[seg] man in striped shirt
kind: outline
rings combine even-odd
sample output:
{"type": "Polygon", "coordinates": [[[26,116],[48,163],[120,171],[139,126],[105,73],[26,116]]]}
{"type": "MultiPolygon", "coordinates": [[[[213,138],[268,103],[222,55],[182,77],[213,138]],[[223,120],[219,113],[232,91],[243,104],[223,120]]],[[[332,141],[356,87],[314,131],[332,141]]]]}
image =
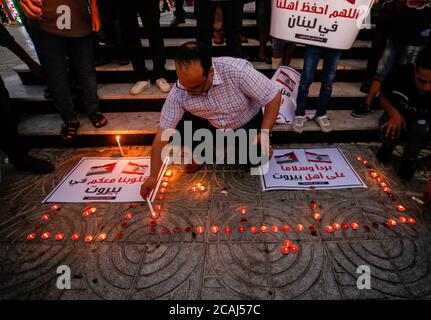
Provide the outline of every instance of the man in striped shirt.
{"type": "MultiPolygon", "coordinates": [[[[229,57],[211,58],[209,49],[205,44],[194,42],[184,43],[179,49],[175,61],[178,80],[168,96],[161,112],[160,125],[152,146],[151,175],[141,188],[141,194],[144,198],[155,186],[162,161],[161,156],[162,150],[168,141],[162,141],[162,134],[164,130],[175,129],[183,133],[185,121],[192,121],[193,131],[203,128],[211,131],[231,129],[236,130],[244,128],[247,132],[252,129],[271,131],[278,114],[281,98],[278,86],[264,75],[258,71],[246,60],[229,57]],[[262,108],[266,108],[263,116],[262,108]]],[[[196,172],[202,165],[193,163],[185,167],[185,172],[196,172]]],[[[262,135],[258,133],[256,143],[261,143],[262,135]]]]}

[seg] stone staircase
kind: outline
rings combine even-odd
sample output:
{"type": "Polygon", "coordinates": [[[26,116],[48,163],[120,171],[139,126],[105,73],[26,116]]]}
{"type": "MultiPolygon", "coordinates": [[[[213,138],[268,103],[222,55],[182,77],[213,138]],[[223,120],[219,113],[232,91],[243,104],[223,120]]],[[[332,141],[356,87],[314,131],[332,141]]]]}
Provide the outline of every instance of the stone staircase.
{"type": "MultiPolygon", "coordinates": [[[[160,111],[167,94],[161,93],[153,84],[153,88],[138,96],[132,96],[127,93],[133,84],[132,65],[121,66],[109,64],[97,67],[98,87],[101,108],[110,120],[109,126],[97,130],[93,128],[86,117],[82,114],[80,134],[73,146],[115,145],[115,135],[121,134],[123,143],[128,145],[151,144],[159,119],[160,111]]],[[[361,101],[365,95],[359,89],[366,66],[366,59],[371,46],[372,30],[361,30],[357,40],[351,49],[343,53],[338,69],[328,114],[333,126],[333,132],[325,135],[319,133],[317,126],[311,122],[306,124],[305,132],[301,135],[295,134],[290,125],[276,125],[274,132],[274,143],[307,142],[355,142],[377,140],[376,131],[381,111],[375,111],[368,117],[357,119],[350,116],[351,109],[361,101]]],[[[16,74],[6,77],[5,81],[10,90],[13,106],[23,112],[19,128],[20,133],[34,146],[47,147],[65,147],[59,135],[61,121],[50,100],[46,100],[43,96],[44,86],[33,76],[25,65],[20,65],[15,68],[16,74]]],[[[176,79],[173,57],[176,48],[184,42],[192,40],[196,32],[196,22],[193,18],[193,8],[186,8],[188,17],[186,23],[174,28],[168,28],[172,14],[164,14],[161,21],[168,60],[166,65],[168,82],[174,83],[176,79]]],[[[249,38],[248,43],[242,45],[245,56],[255,56],[258,50],[257,31],[253,9],[247,9],[243,25],[243,34],[249,38]]],[[[142,27],[142,53],[148,60],[147,66],[151,73],[152,65],[148,41],[144,38],[146,29],[142,27]]],[[[303,46],[299,46],[290,65],[301,72],[302,66],[303,46]]],[[[316,107],[320,84],[317,82],[312,85],[310,92],[309,107],[316,107]]],[[[254,62],[256,68],[270,78],[274,71],[268,63],[254,62]]],[[[216,45],[215,50],[217,55],[223,55],[226,51],[225,45],[216,45]]],[[[78,98],[76,103],[78,110],[83,110],[78,98]]],[[[322,66],[320,62],[317,76],[319,76],[322,66]]],[[[109,55],[112,48],[104,48],[109,55]]],[[[270,52],[269,42],[266,49],[270,52]]]]}

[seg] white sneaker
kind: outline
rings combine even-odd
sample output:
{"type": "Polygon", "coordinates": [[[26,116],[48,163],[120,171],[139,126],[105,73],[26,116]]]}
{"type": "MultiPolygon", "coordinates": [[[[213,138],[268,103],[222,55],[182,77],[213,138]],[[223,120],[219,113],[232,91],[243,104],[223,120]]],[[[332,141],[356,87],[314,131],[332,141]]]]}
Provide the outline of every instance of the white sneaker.
{"type": "Polygon", "coordinates": [[[319,125],[322,131],[322,132],[327,133],[332,131],[332,129],[328,118],[325,114],[324,116],[318,117],[316,119],[317,124],[319,125]]]}
{"type": "Polygon", "coordinates": [[[129,91],[131,95],[138,95],[142,93],[147,89],[151,88],[151,84],[150,80],[146,81],[138,81],[129,91]]]}
{"type": "Polygon", "coordinates": [[[156,80],[156,84],[160,91],[166,93],[170,92],[171,88],[170,84],[168,83],[166,79],[162,78],[160,78],[156,80]]]}
{"type": "Polygon", "coordinates": [[[273,70],[277,70],[282,64],[282,62],[283,58],[273,58],[272,56],[272,68],[273,70]]]}
{"type": "Polygon", "coordinates": [[[294,122],[293,124],[293,128],[294,132],[298,133],[302,133],[304,128],[304,123],[305,125],[306,120],[304,116],[295,116],[294,122]]]}

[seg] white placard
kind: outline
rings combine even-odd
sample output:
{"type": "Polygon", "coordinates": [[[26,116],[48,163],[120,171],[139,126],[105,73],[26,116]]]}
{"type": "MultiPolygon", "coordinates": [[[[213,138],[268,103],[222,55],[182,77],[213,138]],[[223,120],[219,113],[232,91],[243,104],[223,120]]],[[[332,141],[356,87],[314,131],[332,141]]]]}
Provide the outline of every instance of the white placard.
{"type": "Polygon", "coordinates": [[[287,40],[293,42],[330,48],[344,50],[351,48],[373,4],[373,0],[272,0],[271,35],[277,38],[287,40]]]}
{"type": "Polygon", "coordinates": [[[261,179],[263,191],[288,189],[295,190],[334,189],[353,188],[366,188],[366,186],[339,148],[324,148],[320,149],[275,149],[273,157],[270,160],[269,169],[267,174],[261,176],[261,179]]]}
{"type": "MultiPolygon", "coordinates": [[[[127,157],[115,158],[103,157],[99,158],[95,157],[83,157],[75,167],[61,182],[42,202],[75,203],[106,202],[145,202],[140,195],[141,185],[146,181],[150,174],[150,157],[127,157]]],[[[158,179],[160,180],[166,169],[168,163],[164,162],[158,179]]],[[[149,198],[153,201],[158,186],[149,198]]]]}

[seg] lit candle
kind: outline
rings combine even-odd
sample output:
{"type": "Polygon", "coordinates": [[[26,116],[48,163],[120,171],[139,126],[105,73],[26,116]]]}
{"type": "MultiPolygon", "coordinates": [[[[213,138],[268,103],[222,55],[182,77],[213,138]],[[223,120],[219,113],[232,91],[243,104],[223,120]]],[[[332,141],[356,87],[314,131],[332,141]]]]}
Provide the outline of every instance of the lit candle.
{"type": "Polygon", "coordinates": [[[217,234],[219,231],[219,227],[217,226],[213,226],[211,227],[211,231],[213,234],[217,234]]]}
{"type": "Polygon", "coordinates": [[[299,231],[303,231],[304,230],[304,226],[302,224],[298,224],[297,226],[297,230],[299,231]]]}
{"type": "Polygon", "coordinates": [[[196,233],[200,234],[204,233],[205,229],[203,226],[198,226],[196,229],[196,233]]]}
{"type": "Polygon", "coordinates": [[[247,209],[245,208],[241,208],[240,211],[241,214],[243,215],[247,214],[247,209]]]}
{"type": "Polygon", "coordinates": [[[89,243],[93,241],[93,236],[91,235],[87,235],[84,240],[86,243],[89,243]]]}
{"type": "Polygon", "coordinates": [[[31,240],[35,239],[36,235],[35,233],[30,233],[32,234],[27,235],[26,239],[30,241],[31,240]]]}
{"type": "Polygon", "coordinates": [[[198,190],[198,189],[195,185],[192,189],[193,192],[197,192],[198,190]]]}
{"type": "Polygon", "coordinates": [[[290,227],[288,225],[284,225],[282,228],[284,232],[289,232],[290,231],[290,227]]]}
{"type": "Polygon", "coordinates": [[[60,233],[56,235],[55,239],[56,241],[60,241],[64,239],[64,234],[62,233],[60,233]]]}
{"type": "Polygon", "coordinates": [[[240,226],[239,228],[238,226],[238,231],[239,233],[243,233],[245,231],[245,227],[244,226],[240,226]]]}
{"type": "Polygon", "coordinates": [[[397,210],[400,212],[405,212],[406,211],[405,207],[401,205],[397,205],[397,210]]]}
{"type": "Polygon", "coordinates": [[[378,175],[376,171],[372,170],[371,169],[370,174],[373,178],[376,178],[378,175]]]}
{"type": "Polygon", "coordinates": [[[311,210],[315,211],[316,210],[318,209],[318,204],[317,203],[313,201],[314,202],[311,202],[310,206],[311,210]]]}
{"type": "Polygon", "coordinates": [[[400,218],[399,216],[399,221],[403,224],[407,223],[407,219],[406,218],[401,216],[400,218]]]}
{"type": "Polygon", "coordinates": [[[61,206],[57,204],[50,207],[52,208],[49,208],[53,211],[56,211],[60,209],[61,207],[61,206]]]}
{"type": "Polygon", "coordinates": [[[386,193],[389,193],[390,191],[391,190],[387,187],[386,187],[382,190],[386,193]]]}
{"type": "Polygon", "coordinates": [[[272,232],[277,233],[279,232],[279,227],[277,226],[272,226],[272,232]]]}
{"type": "Polygon", "coordinates": [[[364,159],[360,156],[359,155],[356,159],[357,161],[362,162],[363,160],[364,159]]]}
{"type": "Polygon", "coordinates": [[[131,213],[126,213],[124,216],[125,219],[130,220],[133,218],[133,214],[131,213]]]}
{"type": "Polygon", "coordinates": [[[157,198],[157,200],[163,201],[164,200],[164,196],[162,195],[158,195],[157,198]]]}
{"type": "Polygon", "coordinates": [[[117,143],[122,157],[123,155],[124,157],[124,155],[121,145],[120,140],[120,136],[118,135],[117,134],[116,139],[117,143]]]}
{"type": "Polygon", "coordinates": [[[314,219],[318,221],[321,220],[321,215],[318,213],[314,213],[313,216],[314,219]]]}
{"type": "Polygon", "coordinates": [[[300,250],[299,249],[297,246],[293,245],[289,248],[291,253],[296,253],[300,250]]]}
{"type": "Polygon", "coordinates": [[[168,186],[168,182],[162,182],[161,186],[162,184],[162,187],[167,187],[168,186]]]}
{"type": "Polygon", "coordinates": [[[205,187],[201,185],[199,188],[199,189],[201,192],[205,191],[205,187]]]}
{"type": "Polygon", "coordinates": [[[261,228],[261,232],[264,233],[268,233],[269,231],[269,227],[265,225],[262,225],[261,228]]]}
{"type": "Polygon", "coordinates": [[[387,225],[390,226],[395,226],[397,224],[396,220],[392,219],[390,219],[387,221],[387,225]]]}
{"type": "Polygon", "coordinates": [[[334,223],[332,226],[334,230],[338,231],[341,230],[341,225],[337,223],[334,223]]]}
{"type": "Polygon", "coordinates": [[[172,171],[169,170],[165,172],[165,176],[167,177],[171,177],[172,175],[172,171]]]}
{"type": "Polygon", "coordinates": [[[367,166],[369,162],[366,160],[365,160],[361,163],[365,166],[367,166]]]}
{"type": "Polygon", "coordinates": [[[49,232],[44,232],[41,236],[42,239],[48,239],[50,237],[51,233],[49,232]]]}
{"type": "Polygon", "coordinates": [[[285,240],[283,244],[283,246],[287,247],[291,247],[293,245],[292,241],[288,240],[285,240]]]}
{"type": "Polygon", "coordinates": [[[325,227],[325,228],[328,233],[332,233],[334,231],[333,227],[328,225],[328,226],[325,227]]]}
{"type": "Polygon", "coordinates": [[[98,241],[103,241],[107,238],[107,234],[106,233],[102,233],[98,235],[97,240],[98,241]]]}
{"type": "Polygon", "coordinates": [[[228,226],[227,226],[224,228],[224,232],[227,233],[231,233],[232,232],[232,228],[228,226]]]}
{"type": "Polygon", "coordinates": [[[151,215],[152,220],[153,219],[157,219],[159,216],[159,214],[154,210],[150,200],[151,199],[147,198],[147,203],[149,207],[151,215]]]}
{"type": "Polygon", "coordinates": [[[381,182],[380,185],[383,189],[384,188],[388,186],[387,185],[385,182],[381,182]]]}
{"type": "Polygon", "coordinates": [[[409,224],[415,224],[416,222],[417,221],[413,218],[409,217],[407,220],[409,224]]]}
{"type": "Polygon", "coordinates": [[[160,191],[162,193],[166,193],[167,191],[167,189],[165,188],[161,188],[160,191]]]}
{"type": "Polygon", "coordinates": [[[41,220],[46,221],[50,219],[50,215],[48,214],[44,214],[41,219],[41,220]]]}
{"type": "Polygon", "coordinates": [[[71,238],[72,241],[75,241],[79,239],[80,235],[79,233],[76,233],[72,235],[71,238]]]}
{"type": "Polygon", "coordinates": [[[255,226],[251,226],[250,229],[251,234],[252,233],[256,233],[257,231],[257,227],[255,226]]]}
{"type": "Polygon", "coordinates": [[[353,230],[358,230],[360,228],[359,224],[355,223],[353,223],[352,222],[351,227],[353,230]]]}
{"type": "Polygon", "coordinates": [[[163,208],[162,207],[159,203],[158,205],[154,206],[154,209],[158,211],[159,211],[163,208]]]}
{"type": "Polygon", "coordinates": [[[290,249],[291,248],[284,246],[281,248],[281,252],[286,255],[289,254],[290,250],[290,249]]]}
{"type": "Polygon", "coordinates": [[[350,228],[349,224],[342,224],[342,229],[344,230],[348,230],[350,228]]]}

